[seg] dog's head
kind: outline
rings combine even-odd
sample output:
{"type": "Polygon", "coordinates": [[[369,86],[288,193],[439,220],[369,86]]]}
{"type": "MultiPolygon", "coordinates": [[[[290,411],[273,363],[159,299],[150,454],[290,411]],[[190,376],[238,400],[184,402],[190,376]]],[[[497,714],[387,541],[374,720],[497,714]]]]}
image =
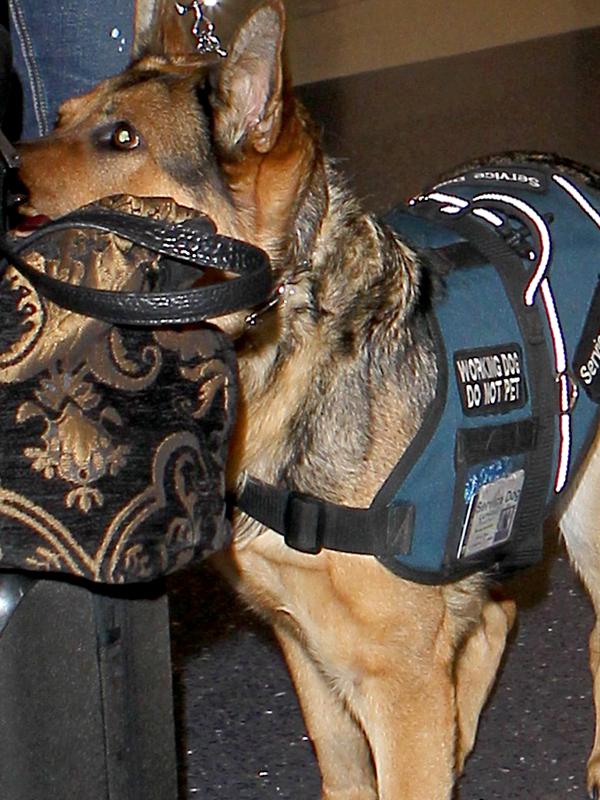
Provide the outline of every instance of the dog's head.
{"type": "Polygon", "coordinates": [[[266,0],[242,25],[228,47],[228,57],[199,55],[181,35],[183,21],[189,35],[190,20],[177,15],[174,0],[156,0],[158,10],[138,57],[124,73],[103,82],[89,93],[63,104],[56,129],[49,137],[21,145],[21,178],[30,192],[24,213],[54,217],[99,198],[115,194],[173,198],[178,204],[200,210],[213,219],[220,233],[255,244],[269,254],[276,284],[289,286],[282,302],[268,306],[275,312],[261,316],[261,325],[247,325],[245,311],[217,319],[220,328],[237,339],[242,392],[248,403],[254,397],[261,413],[238,413],[238,431],[246,430],[241,417],[253,421],[254,427],[240,435],[257,442],[256,429],[268,436],[274,425],[263,424],[268,405],[260,403],[261,389],[267,387],[266,366],[275,361],[276,342],[286,340],[286,329],[297,316],[296,309],[309,307],[308,263],[328,202],[324,161],[312,121],[295,98],[285,74],[283,52],[285,17],[281,0],[266,0]]]}
{"type": "Polygon", "coordinates": [[[227,59],[189,52],[174,31],[182,26],[173,1],[158,4],[157,16],[138,59],[123,73],[102,83],[86,95],[68,100],[61,108],[56,128],[50,136],[20,145],[22,160],[21,177],[30,194],[23,213],[54,218],[98,198],[118,193],[170,197],[182,205],[201,210],[215,220],[220,232],[261,245],[275,262],[293,246],[298,210],[315,181],[321,159],[310,121],[294,99],[284,78],[283,59],[284,11],[280,0],[264,2],[244,23],[231,43],[227,59]]]}

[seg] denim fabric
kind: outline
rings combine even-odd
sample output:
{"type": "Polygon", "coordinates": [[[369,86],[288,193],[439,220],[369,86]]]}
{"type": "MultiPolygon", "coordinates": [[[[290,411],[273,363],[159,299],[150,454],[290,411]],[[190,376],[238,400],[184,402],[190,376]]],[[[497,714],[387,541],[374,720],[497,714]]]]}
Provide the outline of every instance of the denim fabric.
{"type": "Polygon", "coordinates": [[[46,134],[53,127],[60,103],[68,97],[85,92],[100,80],[120,71],[130,60],[133,32],[134,0],[104,0],[94,3],[77,0],[9,0],[10,18],[14,65],[22,85],[23,97],[23,120],[22,139],[46,134]]]}

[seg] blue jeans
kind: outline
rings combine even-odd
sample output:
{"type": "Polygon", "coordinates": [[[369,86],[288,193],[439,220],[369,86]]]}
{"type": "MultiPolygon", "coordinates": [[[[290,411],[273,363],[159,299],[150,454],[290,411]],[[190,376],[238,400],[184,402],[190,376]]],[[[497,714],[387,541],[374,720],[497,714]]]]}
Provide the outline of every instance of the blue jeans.
{"type": "Polygon", "coordinates": [[[54,125],[58,108],[61,102],[71,96],[84,93],[90,89],[100,80],[122,70],[130,62],[133,31],[134,0],[99,0],[87,3],[83,0],[9,0],[11,35],[14,66],[21,82],[23,94],[23,117],[22,138],[30,138],[48,133],[54,125]]]}

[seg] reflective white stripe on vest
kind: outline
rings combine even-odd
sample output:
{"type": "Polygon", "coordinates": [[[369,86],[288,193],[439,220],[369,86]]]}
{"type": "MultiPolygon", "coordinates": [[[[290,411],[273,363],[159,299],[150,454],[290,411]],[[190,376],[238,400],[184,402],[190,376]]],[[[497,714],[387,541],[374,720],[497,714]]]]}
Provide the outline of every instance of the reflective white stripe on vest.
{"type": "MultiPolygon", "coordinates": [[[[571,427],[566,345],[550,284],[546,275],[552,256],[552,247],[550,231],[543,217],[526,202],[507,194],[491,192],[475,196],[470,203],[463,198],[446,193],[434,192],[421,198],[444,204],[439,210],[443,213],[450,214],[459,213],[470,207],[470,212],[498,228],[498,215],[490,209],[472,208],[475,204],[488,202],[504,204],[517,210],[530,220],[539,238],[539,252],[533,266],[533,273],[525,289],[523,297],[525,305],[532,306],[539,289],[552,341],[556,374],[560,383],[559,402],[559,446],[558,461],[554,483],[554,490],[557,494],[563,489],[567,481],[571,450],[571,427]]],[[[600,227],[600,216],[577,190],[560,176],[554,175],[553,179],[569,193],[600,227]]]]}

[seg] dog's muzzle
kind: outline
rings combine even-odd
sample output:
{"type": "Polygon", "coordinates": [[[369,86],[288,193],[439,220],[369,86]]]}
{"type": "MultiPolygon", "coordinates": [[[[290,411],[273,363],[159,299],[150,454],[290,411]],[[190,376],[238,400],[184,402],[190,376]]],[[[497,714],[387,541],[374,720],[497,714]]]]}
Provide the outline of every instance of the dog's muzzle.
{"type": "Polygon", "coordinates": [[[264,301],[271,290],[269,262],[262,250],[217,234],[211,220],[170,200],[121,196],[100,201],[34,230],[28,238],[3,237],[1,248],[5,266],[0,285],[0,429],[3,437],[0,458],[0,568],[59,572],[109,584],[153,579],[227,545],[231,533],[225,514],[225,462],[237,396],[236,359],[229,338],[205,321],[264,301]],[[225,272],[225,281],[209,282],[205,271],[225,272]]]}

